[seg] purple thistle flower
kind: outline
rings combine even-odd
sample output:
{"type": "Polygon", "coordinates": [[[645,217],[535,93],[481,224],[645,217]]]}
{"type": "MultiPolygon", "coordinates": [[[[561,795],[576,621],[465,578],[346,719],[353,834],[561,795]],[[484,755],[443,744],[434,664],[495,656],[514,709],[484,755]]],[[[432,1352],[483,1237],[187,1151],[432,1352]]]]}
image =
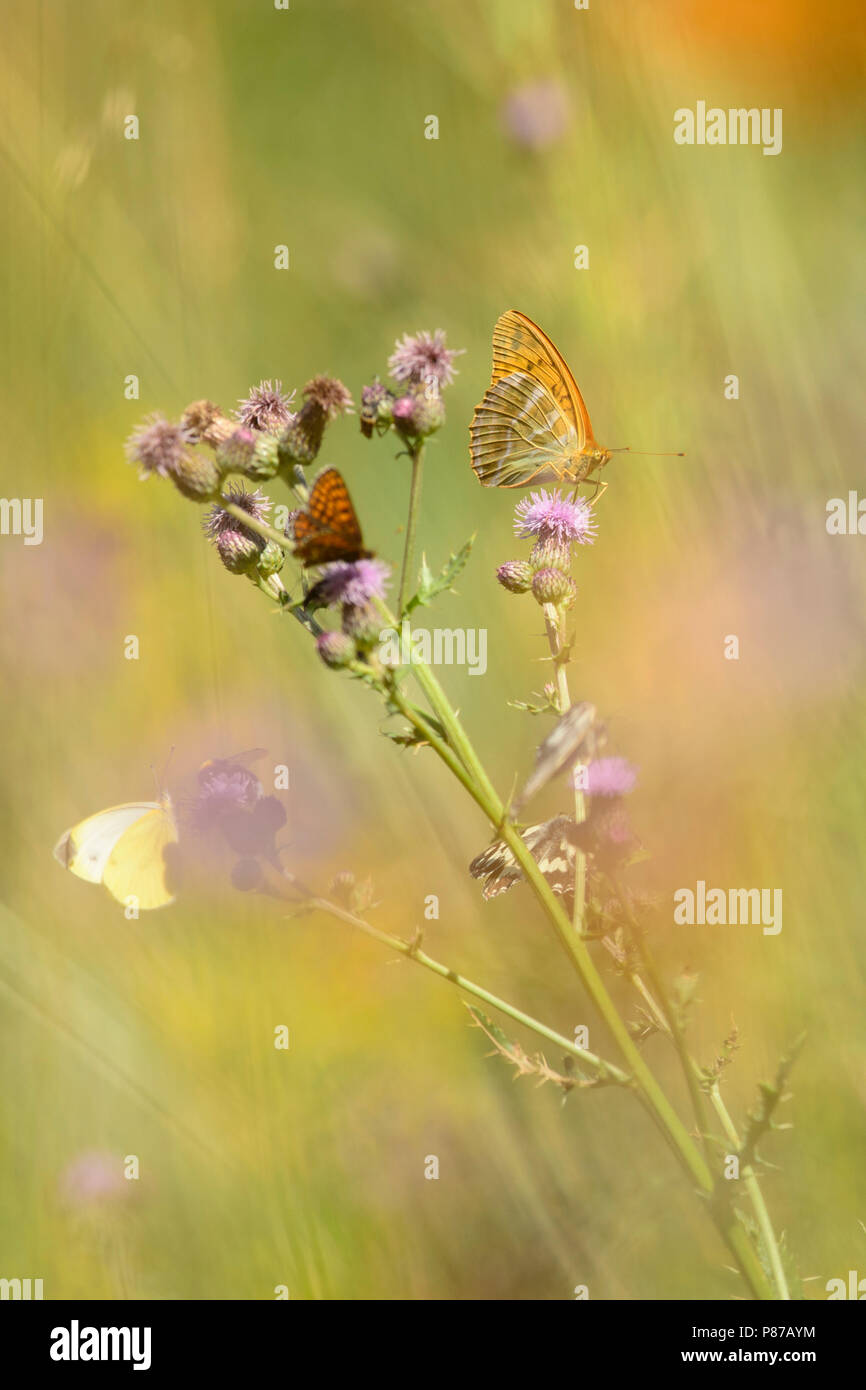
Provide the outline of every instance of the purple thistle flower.
{"type": "Polygon", "coordinates": [[[364,558],[353,562],[335,561],[324,566],[321,582],[321,594],[328,604],[342,603],[355,608],[365,608],[373,598],[383,598],[390,573],[389,566],[377,559],[364,558]]]}
{"type": "Polygon", "coordinates": [[[502,122],[506,131],[517,144],[532,150],[540,150],[556,142],[564,134],[569,114],[567,95],[561,84],[554,79],[544,79],[519,86],[509,94],[502,108],[502,122]]]}
{"type": "Polygon", "coordinates": [[[155,474],[162,477],[170,477],[185,457],[189,446],[195,441],[193,435],[184,425],[171,422],[157,411],[147,417],[131,434],[126,443],[126,451],[129,461],[138,465],[140,478],[145,479],[155,474]]]}
{"type": "Polygon", "coordinates": [[[198,776],[199,790],[193,806],[191,818],[194,828],[201,833],[213,830],[227,816],[250,810],[263,795],[263,789],[257,777],[243,766],[223,760],[216,760],[203,767],[198,776]]]}
{"type": "Polygon", "coordinates": [[[590,796],[615,797],[627,794],[634,788],[637,780],[637,769],[624,757],[606,757],[591,762],[586,770],[584,791],[590,796]]]}
{"type": "Polygon", "coordinates": [[[67,1164],[60,1177],[60,1193],[65,1202],[72,1206],[83,1207],[95,1205],[129,1195],[132,1187],[123,1176],[123,1163],[119,1156],[99,1150],[84,1151],[67,1164]]]}
{"type": "Polygon", "coordinates": [[[414,335],[407,334],[395,343],[395,350],[388,361],[388,368],[393,378],[398,381],[433,384],[439,389],[452,383],[455,375],[454,359],[465,350],[452,350],[445,347],[445,331],[437,329],[434,333],[422,331],[414,335]]]}
{"type": "Polygon", "coordinates": [[[525,538],[535,536],[545,540],[554,539],[561,543],[591,543],[594,535],[596,524],[589,502],[582,498],[570,499],[560,494],[558,488],[550,493],[543,489],[520,500],[515,510],[515,531],[518,537],[525,538]]]}
{"type": "Polygon", "coordinates": [[[252,388],[247,398],[239,401],[239,408],[235,413],[242,425],[266,432],[278,433],[290,423],[294,417],[290,407],[296,393],[283,394],[281,380],[264,380],[256,387],[252,388]]]}
{"type": "MultiPolygon", "coordinates": [[[[225,492],[226,498],[247,513],[256,521],[266,522],[272,503],[261,490],[248,491],[240,484],[230,483],[225,492]]],[[[259,535],[247,527],[217,503],[210,510],[204,520],[203,527],[209,539],[216,541],[226,533],[236,531],[257,539],[259,535]]]]}

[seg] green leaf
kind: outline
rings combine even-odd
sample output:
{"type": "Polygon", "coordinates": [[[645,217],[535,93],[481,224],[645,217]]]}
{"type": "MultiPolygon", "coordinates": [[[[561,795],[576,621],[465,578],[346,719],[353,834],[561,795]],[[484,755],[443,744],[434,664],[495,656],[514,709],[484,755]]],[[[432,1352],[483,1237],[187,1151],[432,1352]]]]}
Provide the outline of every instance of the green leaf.
{"type": "Polygon", "coordinates": [[[453,588],[454,582],[467,564],[475,538],[474,533],[460,550],[452,554],[438,576],[433,574],[424,555],[422,559],[418,582],[418,591],[408,600],[404,612],[408,614],[418,607],[429,605],[438,594],[453,588]]]}

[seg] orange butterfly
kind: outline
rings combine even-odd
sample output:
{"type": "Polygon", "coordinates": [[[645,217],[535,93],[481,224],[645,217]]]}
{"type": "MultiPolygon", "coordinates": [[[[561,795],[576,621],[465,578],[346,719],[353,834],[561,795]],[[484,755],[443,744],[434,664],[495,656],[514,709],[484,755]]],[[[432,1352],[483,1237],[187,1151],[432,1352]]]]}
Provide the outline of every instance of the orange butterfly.
{"type": "Polygon", "coordinates": [[[372,552],[364,549],[360,525],[345,482],[338,470],[327,466],[315,479],[306,507],[295,515],[293,522],[294,554],[307,567],[323,564],[336,560],[353,561],[371,556],[372,552]]]}
{"type": "MultiPolygon", "coordinates": [[[[577,486],[599,472],[617,451],[601,447],[594,438],[588,410],[567,363],[547,335],[525,315],[510,309],[499,318],[493,332],[493,369],[491,383],[475,411],[470,429],[470,455],[473,469],[483,486],[524,487],[534,483],[559,482],[577,486]]],[[[596,479],[597,488],[607,488],[596,479]]]]}

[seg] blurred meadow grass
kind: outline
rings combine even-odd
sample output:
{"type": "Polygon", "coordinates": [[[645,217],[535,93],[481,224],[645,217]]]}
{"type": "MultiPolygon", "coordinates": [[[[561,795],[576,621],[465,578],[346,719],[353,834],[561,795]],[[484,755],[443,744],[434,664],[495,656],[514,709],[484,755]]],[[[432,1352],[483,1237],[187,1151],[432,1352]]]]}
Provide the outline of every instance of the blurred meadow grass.
{"type": "MultiPolygon", "coordinates": [[[[809,1030],[785,1116],[796,1128],[767,1142],[767,1197],[814,1296],[866,1256],[864,1084],[864,540],[825,534],[825,504],[861,477],[855,423],[864,363],[854,315],[863,272],[856,232],[862,159],[862,20],[854,3],[595,5],[586,13],[552,0],[294,1],[288,13],[242,3],[5,3],[0,145],[3,200],[3,494],[45,498],[44,544],[2,538],[3,779],[1,1274],[44,1277],[46,1297],[269,1298],[280,1283],[296,1298],[562,1299],[586,1283],[593,1299],[707,1298],[739,1292],[718,1245],[638,1107],[611,1091],[569,1099],[510,1078],[451,990],[327,919],[286,920],[277,904],[240,897],[222,883],[133,923],[104,892],[62,874],[49,855],[60,830],[100,807],[145,796],[173,744],[168,786],[181,789],[202,760],[258,744],[290,769],[288,859],[322,888],[337,869],[374,874],[381,926],[411,936],[431,892],[442,905],[424,940],[431,953],[566,1032],[588,1021],[592,1047],[607,1048],[526,889],[485,905],[465,866],[489,836],[480,816],[430,757],[402,754],[379,736],[380,709],[366,691],[323,670],[304,634],[223,571],[202,540],[196,508],[124,465],[123,441],[141,416],[207,395],[228,408],[263,376],[297,387],[319,370],[338,374],[358,396],[403,331],[441,327],[465,354],[427,463],[420,541],[433,564],[477,530],[471,566],[428,623],[488,628],[488,674],[440,673],[502,792],[528,767],[540,726],[506,706],[546,680],[539,613],[494,585],[493,567],[523,552],[510,533],[514,495],[481,491],[468,466],[467,423],[488,379],[492,323],[508,306],[543,324],[573,366],[602,444],[687,451],[686,459],[615,459],[594,548],[581,552],[572,688],[607,716],[616,750],[641,766],[632,818],[653,859],[640,873],[662,897],[696,882],[782,887],[784,930],[660,928],[657,950],[669,975],[686,965],[701,972],[693,1046],[709,1062],[735,1021],[742,1043],[726,1087],[738,1120],[791,1039],[809,1030]],[[673,110],[696,103],[784,108],[784,150],[681,148],[672,142],[673,110]],[[142,1178],[120,1197],[90,1204],[63,1198],[63,1174],[80,1154],[139,1155],[142,1178]],[[521,147],[502,116],[509,95],[539,81],[565,95],[565,127],[545,149],[521,147]],[[273,270],[276,244],[290,246],[291,271],[273,270]],[[740,636],[740,661],[722,659],[726,634],[740,636]],[[123,660],[125,634],[139,635],[140,661],[123,660]],[[128,112],[141,119],[137,143],[120,135],[128,112]],[[439,1155],[440,1181],[423,1180],[425,1155],[439,1155]],[[124,400],[126,374],[140,376],[141,400],[124,400]],[[276,1024],[291,1029],[287,1054],[271,1045],[276,1024]],[[722,395],[729,372],[740,376],[740,401],[722,395]],[[572,269],[579,243],[590,247],[590,270],[572,269]],[[439,141],[422,138],[429,113],[439,116],[439,141]]],[[[321,458],[345,471],[370,544],[397,562],[409,477],[390,440],[363,441],[351,417],[330,428],[321,458]]],[[[647,1052],[679,1097],[673,1060],[652,1040],[647,1052]]],[[[537,815],[563,809],[551,789],[537,815]]]]}

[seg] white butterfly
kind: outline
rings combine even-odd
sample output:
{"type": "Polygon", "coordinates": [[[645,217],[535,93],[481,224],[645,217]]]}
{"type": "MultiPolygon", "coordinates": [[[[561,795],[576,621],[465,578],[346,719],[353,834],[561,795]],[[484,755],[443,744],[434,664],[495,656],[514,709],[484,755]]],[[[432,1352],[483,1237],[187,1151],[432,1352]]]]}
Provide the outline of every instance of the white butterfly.
{"type": "Polygon", "coordinates": [[[173,901],[174,895],[168,885],[168,876],[171,866],[166,860],[165,850],[178,841],[177,825],[170,797],[165,793],[158,802],[135,802],[108,808],[85,819],[64,833],[54,848],[54,858],[79,878],[92,883],[102,883],[117,900],[124,903],[134,898],[138,907],[145,910],[159,908],[173,901]]]}

